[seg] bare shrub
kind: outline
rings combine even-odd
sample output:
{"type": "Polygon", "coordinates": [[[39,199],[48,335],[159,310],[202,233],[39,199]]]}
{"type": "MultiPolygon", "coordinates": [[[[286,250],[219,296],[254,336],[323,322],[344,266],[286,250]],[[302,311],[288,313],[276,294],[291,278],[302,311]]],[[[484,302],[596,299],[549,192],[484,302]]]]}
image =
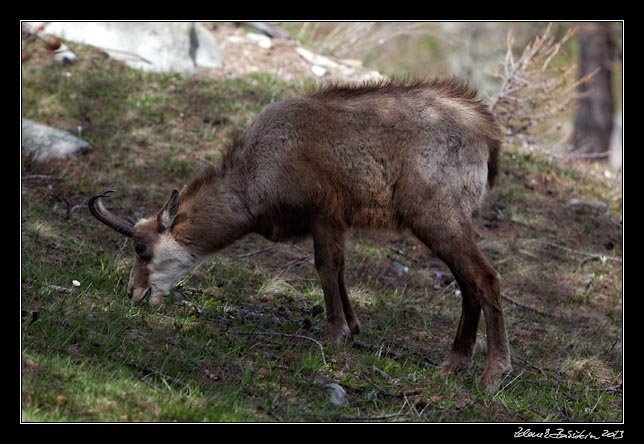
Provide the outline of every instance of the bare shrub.
{"type": "Polygon", "coordinates": [[[550,23],[543,32],[528,44],[518,58],[514,57],[513,46],[514,41],[511,29],[508,33],[506,55],[503,63],[497,66],[492,75],[500,80],[499,91],[491,97],[489,102],[492,111],[503,128],[508,141],[516,145],[539,149],[560,158],[560,151],[569,144],[569,135],[565,134],[556,140],[557,132],[561,131],[561,122],[565,114],[573,110],[579,97],[578,88],[580,84],[587,83],[597,71],[596,70],[580,79],[577,78],[577,65],[573,63],[555,64],[554,61],[567,41],[577,33],[577,27],[569,28],[559,40],[551,36],[552,24],[550,23]]]}

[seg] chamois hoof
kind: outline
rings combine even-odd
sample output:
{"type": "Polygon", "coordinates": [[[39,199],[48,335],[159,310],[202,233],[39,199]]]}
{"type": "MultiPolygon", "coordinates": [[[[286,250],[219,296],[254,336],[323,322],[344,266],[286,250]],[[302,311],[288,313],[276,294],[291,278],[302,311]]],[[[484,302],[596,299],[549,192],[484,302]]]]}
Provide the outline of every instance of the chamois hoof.
{"type": "Polygon", "coordinates": [[[349,323],[349,328],[352,335],[354,336],[359,334],[361,330],[361,326],[360,322],[356,319],[354,321],[349,323]]]}
{"type": "Polygon", "coordinates": [[[451,352],[440,367],[440,373],[443,377],[462,371],[466,370],[470,367],[471,357],[459,354],[451,353],[451,352]]]}
{"type": "Polygon", "coordinates": [[[497,366],[491,369],[487,367],[483,374],[479,379],[478,383],[480,387],[485,389],[489,393],[494,393],[499,387],[501,381],[511,372],[512,368],[508,363],[503,365],[497,366]]]}
{"type": "Polygon", "coordinates": [[[325,336],[328,343],[338,345],[344,345],[352,340],[352,333],[346,323],[339,325],[328,325],[326,331],[325,336]]]}

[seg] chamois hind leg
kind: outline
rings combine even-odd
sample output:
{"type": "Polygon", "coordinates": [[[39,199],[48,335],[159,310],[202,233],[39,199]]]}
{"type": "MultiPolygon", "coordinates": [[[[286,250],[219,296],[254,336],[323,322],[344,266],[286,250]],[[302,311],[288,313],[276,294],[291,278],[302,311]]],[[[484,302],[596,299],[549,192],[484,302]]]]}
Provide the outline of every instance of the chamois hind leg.
{"type": "Polygon", "coordinates": [[[311,230],[314,243],[315,259],[315,265],[319,276],[325,299],[327,326],[326,336],[331,342],[342,343],[351,338],[351,331],[345,315],[345,307],[349,307],[349,312],[354,313],[346,297],[346,302],[340,287],[346,292],[344,285],[340,285],[340,273],[343,261],[343,231],[330,224],[323,224],[317,223],[311,230]]]}
{"type": "Polygon", "coordinates": [[[499,275],[484,257],[474,242],[473,231],[470,222],[464,220],[449,224],[433,220],[430,224],[414,225],[414,233],[448,265],[460,286],[462,295],[462,312],[456,336],[451,349],[442,366],[443,374],[469,367],[475,343],[481,308],[486,319],[487,353],[485,370],[479,381],[480,385],[492,389],[511,368],[508,342],[501,305],[499,275]]]}
{"type": "Polygon", "coordinates": [[[338,275],[338,284],[344,313],[347,323],[352,334],[358,334],[360,331],[360,322],[350,302],[344,281],[344,271],[345,267],[344,254],[342,254],[341,266],[338,275]]]}

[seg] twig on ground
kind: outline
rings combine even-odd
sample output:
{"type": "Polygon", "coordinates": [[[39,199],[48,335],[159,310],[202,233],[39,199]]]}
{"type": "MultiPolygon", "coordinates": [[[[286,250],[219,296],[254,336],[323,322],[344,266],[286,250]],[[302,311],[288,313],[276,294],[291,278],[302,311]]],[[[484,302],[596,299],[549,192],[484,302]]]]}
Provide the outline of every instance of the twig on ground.
{"type": "Polygon", "coordinates": [[[290,261],[283,266],[283,268],[287,268],[300,262],[302,262],[306,260],[311,256],[309,255],[305,255],[307,256],[303,256],[290,261]]]}
{"type": "Polygon", "coordinates": [[[66,213],[64,217],[67,219],[71,216],[72,213],[80,209],[87,208],[86,204],[82,205],[73,205],[67,198],[63,196],[62,199],[65,202],[66,206],[66,213]]]}
{"type": "Polygon", "coordinates": [[[273,336],[277,336],[293,338],[307,340],[315,343],[319,347],[322,360],[324,366],[328,366],[323,348],[323,344],[319,341],[313,338],[307,336],[294,334],[289,334],[277,332],[257,332],[252,331],[248,332],[236,332],[239,334],[245,334],[273,336]]]}
{"type": "Polygon", "coordinates": [[[560,245],[550,242],[537,239],[530,239],[525,242],[534,242],[543,244],[551,247],[560,249],[571,253],[585,256],[590,258],[602,260],[600,261],[604,262],[608,260],[622,263],[622,259],[617,257],[587,252],[582,251],[573,249],[560,245]]]}
{"type": "Polygon", "coordinates": [[[127,359],[123,353],[119,352],[115,352],[112,356],[116,359],[131,367],[144,372],[147,373],[145,376],[154,375],[159,377],[176,385],[183,387],[187,386],[187,384],[179,379],[169,375],[166,373],[154,367],[141,364],[136,361],[132,359],[127,359]]]}
{"type": "Polygon", "coordinates": [[[257,250],[235,256],[235,258],[243,258],[252,256],[256,255],[272,250],[273,246],[267,246],[267,247],[257,250]]]}
{"type": "Polygon", "coordinates": [[[340,416],[340,420],[341,419],[349,421],[355,420],[360,421],[379,420],[398,417],[407,415],[405,413],[399,412],[397,413],[388,414],[373,416],[368,416],[352,415],[344,414],[340,416]]]}
{"type": "Polygon", "coordinates": [[[272,314],[267,314],[252,308],[236,307],[238,308],[230,309],[227,313],[234,317],[243,317],[247,318],[265,320],[269,320],[274,323],[278,325],[284,325],[288,323],[288,320],[279,317],[272,314]]]}
{"type": "Polygon", "coordinates": [[[588,390],[594,391],[613,392],[622,392],[623,390],[623,383],[619,383],[619,384],[612,386],[611,386],[604,388],[592,388],[588,390]]]}
{"type": "Polygon", "coordinates": [[[23,180],[63,180],[61,179],[63,178],[50,175],[36,174],[30,174],[32,175],[27,175],[22,177],[23,180]]]}
{"type": "Polygon", "coordinates": [[[588,262],[590,261],[597,260],[601,260],[601,258],[599,257],[593,256],[591,257],[587,257],[583,259],[579,262],[578,269],[578,270],[581,274],[583,271],[583,265],[588,262]]]}
{"type": "Polygon", "coordinates": [[[294,243],[293,243],[289,245],[291,246],[290,247],[299,251],[309,256],[312,255],[312,252],[305,249],[294,243]]]}
{"type": "Polygon", "coordinates": [[[555,376],[556,376],[557,383],[555,389],[555,393],[554,397],[556,409],[558,416],[565,422],[571,422],[570,414],[573,410],[565,404],[568,402],[572,402],[573,403],[577,401],[576,398],[565,392],[562,393],[561,390],[562,381],[564,381],[564,378],[562,378],[561,370],[559,370],[555,376]],[[559,401],[560,395],[564,395],[562,397],[563,405],[561,405],[559,401]]]}
{"type": "Polygon", "coordinates": [[[57,291],[60,293],[69,294],[71,294],[72,290],[69,288],[64,287],[56,285],[50,285],[46,287],[48,288],[57,291]]]}
{"type": "Polygon", "coordinates": [[[511,302],[516,305],[543,315],[556,318],[560,316],[553,313],[547,312],[534,307],[528,305],[524,303],[514,299],[502,292],[501,295],[503,298],[511,302]]]}
{"type": "Polygon", "coordinates": [[[608,213],[608,204],[604,202],[600,201],[591,201],[574,198],[568,201],[568,206],[575,206],[588,207],[597,210],[602,213],[608,213]]]}
{"type": "Polygon", "coordinates": [[[389,248],[392,251],[415,262],[419,264],[423,263],[418,259],[412,256],[400,249],[390,245],[389,248]]]}
{"type": "MultiPolygon", "coordinates": [[[[375,388],[378,395],[386,397],[404,398],[408,396],[416,396],[422,394],[423,392],[422,390],[418,390],[399,392],[390,392],[384,389],[377,384],[366,374],[363,374],[359,376],[364,379],[375,388]]],[[[367,391],[363,388],[351,387],[351,390],[361,392],[367,391]]],[[[374,366],[374,370],[378,368],[374,366]]]]}

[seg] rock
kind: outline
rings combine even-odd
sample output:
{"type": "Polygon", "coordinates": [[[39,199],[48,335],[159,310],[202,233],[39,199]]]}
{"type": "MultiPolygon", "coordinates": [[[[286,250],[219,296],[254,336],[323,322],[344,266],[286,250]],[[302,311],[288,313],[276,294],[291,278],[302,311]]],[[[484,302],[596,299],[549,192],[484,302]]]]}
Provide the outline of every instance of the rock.
{"type": "Polygon", "coordinates": [[[337,69],[342,66],[327,57],[320,55],[316,54],[306,49],[298,46],[295,50],[301,57],[313,64],[323,67],[329,68],[333,68],[337,69]]]}
{"type": "Polygon", "coordinates": [[[33,155],[35,160],[40,161],[83,153],[89,150],[91,147],[89,143],[65,131],[44,125],[25,118],[22,118],[22,149],[27,154],[33,155]]]}
{"type": "Polygon", "coordinates": [[[330,398],[330,402],[334,405],[338,407],[349,406],[349,404],[346,398],[346,392],[344,388],[340,385],[336,383],[327,383],[325,387],[331,389],[330,398]]]}
{"type": "Polygon", "coordinates": [[[73,63],[77,57],[65,44],[61,44],[54,52],[54,61],[62,64],[66,64],[73,63]]]}
{"type": "MultiPolygon", "coordinates": [[[[198,67],[216,68],[222,66],[222,54],[212,34],[201,25],[191,22],[46,22],[44,26],[44,30],[65,40],[96,46],[108,53],[111,57],[124,62],[131,67],[149,71],[164,72],[173,71],[191,73],[198,67]]],[[[32,26],[38,26],[39,22],[32,22],[32,26]]]]}
{"type": "Polygon", "coordinates": [[[315,75],[319,77],[325,76],[323,75],[326,74],[327,70],[326,69],[322,67],[317,65],[313,65],[312,67],[311,65],[311,72],[315,75]]]}
{"type": "Polygon", "coordinates": [[[242,22],[238,24],[243,24],[269,37],[274,38],[279,38],[284,39],[293,40],[293,38],[288,32],[283,29],[276,26],[271,25],[265,22],[242,22]]]}
{"type": "Polygon", "coordinates": [[[362,60],[356,59],[341,59],[340,62],[341,63],[346,66],[357,68],[362,68],[363,64],[362,60]]]}
{"type": "Polygon", "coordinates": [[[393,261],[392,264],[394,268],[399,275],[405,274],[409,272],[409,267],[406,266],[397,261],[393,261]]]}
{"type": "Polygon", "coordinates": [[[261,47],[265,49],[269,49],[272,47],[272,43],[270,38],[265,35],[251,32],[248,32],[246,35],[248,39],[256,43],[261,47]]]}
{"type": "Polygon", "coordinates": [[[602,212],[608,212],[608,206],[605,202],[597,201],[589,201],[573,198],[568,201],[569,206],[585,206],[589,207],[594,208],[602,212]]]}

